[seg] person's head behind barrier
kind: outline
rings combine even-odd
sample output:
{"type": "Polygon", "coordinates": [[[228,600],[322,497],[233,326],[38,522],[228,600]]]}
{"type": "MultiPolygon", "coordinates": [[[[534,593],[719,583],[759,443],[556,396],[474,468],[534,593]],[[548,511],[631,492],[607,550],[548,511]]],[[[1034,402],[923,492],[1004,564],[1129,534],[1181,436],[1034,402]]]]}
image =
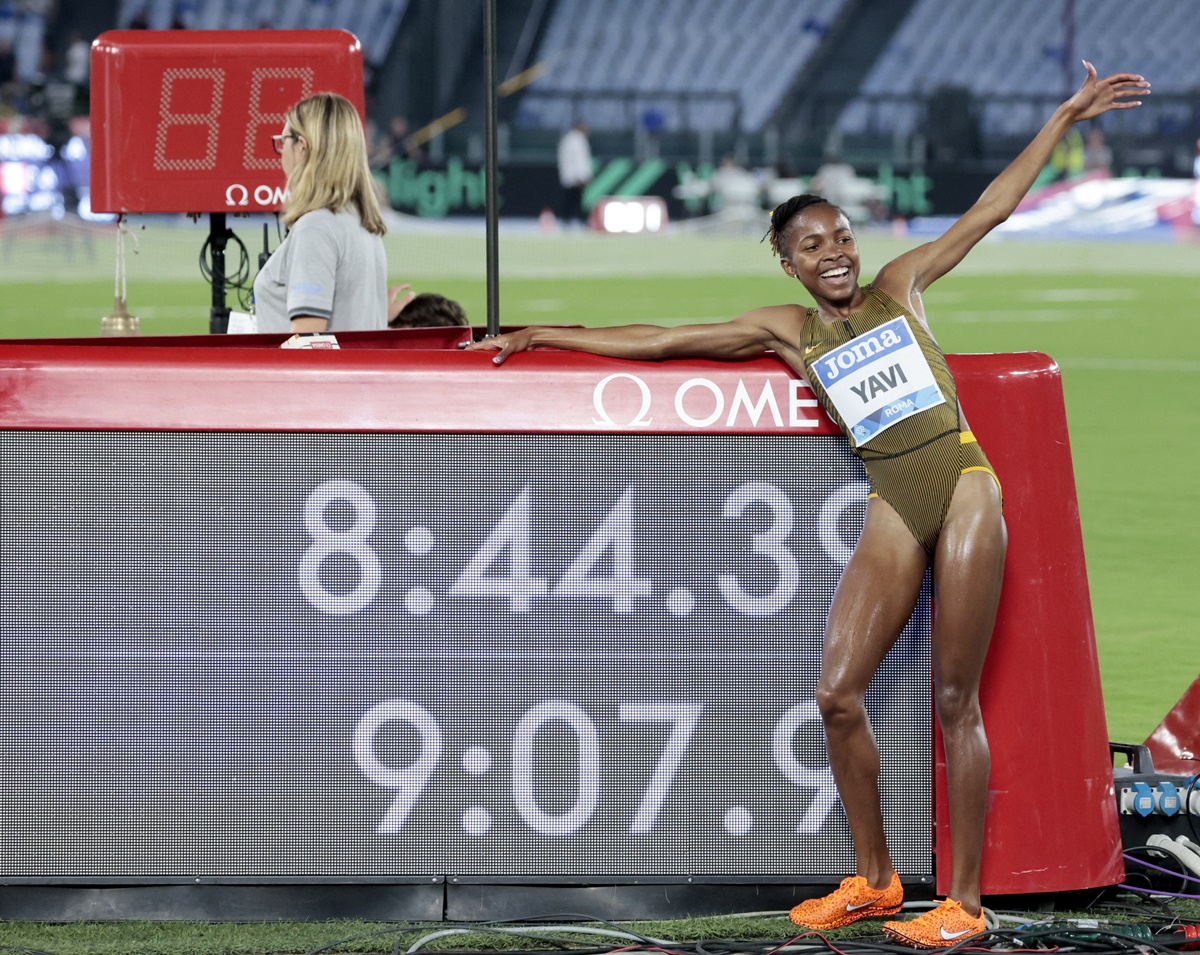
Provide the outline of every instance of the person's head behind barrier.
{"type": "Polygon", "coordinates": [[[468,322],[464,311],[458,302],[435,293],[422,293],[415,296],[389,324],[390,328],[416,328],[454,326],[467,326],[468,322]]]}
{"type": "Polygon", "coordinates": [[[386,226],[373,188],[368,162],[364,129],[357,110],[351,102],[337,93],[317,93],[299,102],[287,113],[284,140],[291,139],[291,146],[295,151],[288,174],[289,195],[282,218],[285,225],[291,226],[305,213],[320,209],[338,212],[350,206],[356,207],[366,231],[380,235],[386,234],[386,226]]]}

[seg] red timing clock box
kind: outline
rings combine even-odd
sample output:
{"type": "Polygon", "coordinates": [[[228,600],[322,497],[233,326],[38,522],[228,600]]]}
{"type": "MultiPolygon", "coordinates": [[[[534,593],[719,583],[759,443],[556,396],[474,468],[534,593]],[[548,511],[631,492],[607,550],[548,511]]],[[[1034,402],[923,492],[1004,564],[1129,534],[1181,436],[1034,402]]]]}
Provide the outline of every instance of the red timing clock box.
{"type": "Polygon", "coordinates": [[[108,31],[95,39],[92,49],[92,206],[95,211],[115,213],[264,212],[281,207],[286,179],[270,138],[281,131],[288,108],[311,93],[330,91],[345,95],[364,114],[361,43],[350,32],[338,30],[171,31],[108,31]]]}

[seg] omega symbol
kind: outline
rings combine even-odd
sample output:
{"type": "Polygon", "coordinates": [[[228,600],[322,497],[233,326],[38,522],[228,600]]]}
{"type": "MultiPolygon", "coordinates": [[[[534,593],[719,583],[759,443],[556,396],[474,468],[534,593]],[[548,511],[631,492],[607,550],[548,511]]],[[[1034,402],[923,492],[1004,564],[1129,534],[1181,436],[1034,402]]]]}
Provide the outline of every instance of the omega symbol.
{"type": "Polygon", "coordinates": [[[600,417],[591,419],[594,424],[616,427],[617,423],[613,420],[606,410],[604,402],[604,393],[607,386],[616,379],[623,378],[634,382],[640,394],[641,402],[638,412],[626,424],[634,426],[649,426],[653,419],[645,417],[650,409],[652,399],[650,389],[642,379],[634,375],[626,373],[614,373],[598,382],[593,393],[593,399],[595,410],[600,417]]]}

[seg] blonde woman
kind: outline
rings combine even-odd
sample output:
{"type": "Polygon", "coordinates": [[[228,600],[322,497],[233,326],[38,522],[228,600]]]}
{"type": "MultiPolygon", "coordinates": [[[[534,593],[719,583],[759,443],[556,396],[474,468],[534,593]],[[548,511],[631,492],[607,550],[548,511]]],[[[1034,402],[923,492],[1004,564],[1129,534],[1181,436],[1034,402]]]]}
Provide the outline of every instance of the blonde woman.
{"type": "Polygon", "coordinates": [[[386,328],[389,310],[386,257],[382,237],[387,230],[372,186],[362,122],[355,107],[344,96],[321,92],[299,102],[288,112],[282,133],[272,138],[287,179],[288,193],[282,219],[290,232],[256,277],[253,294],[260,332],[335,332],[386,328]]]}

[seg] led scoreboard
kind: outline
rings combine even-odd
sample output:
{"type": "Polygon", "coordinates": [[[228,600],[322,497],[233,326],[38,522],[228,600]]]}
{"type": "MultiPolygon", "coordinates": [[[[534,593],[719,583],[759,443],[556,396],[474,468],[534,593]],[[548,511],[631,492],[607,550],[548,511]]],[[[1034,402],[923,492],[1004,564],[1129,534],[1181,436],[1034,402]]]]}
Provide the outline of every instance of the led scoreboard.
{"type": "MultiPolygon", "coordinates": [[[[347,333],[330,352],[279,350],[280,336],[0,344],[0,820],[0,917],[61,915],[12,907],[16,890],[41,885],[201,886],[374,883],[461,918],[498,917],[516,893],[616,888],[642,904],[653,881],[674,901],[683,889],[759,892],[834,881],[854,868],[853,850],[830,772],[814,696],[825,612],[861,525],[867,487],[859,464],[807,389],[778,362],[631,362],[535,350],[496,370],[487,355],[428,345],[404,351],[401,334],[347,333]]],[[[982,888],[990,894],[1097,887],[1121,881],[1120,844],[1060,378],[1046,356],[949,356],[973,425],[1003,480],[1010,543],[1003,596],[980,697],[993,755],[982,888]]],[[[930,710],[929,593],[866,698],[882,751],[882,802],[894,860],[909,884],[949,880],[945,761],[930,710]]]]}
{"type": "Polygon", "coordinates": [[[187,31],[107,31],[94,41],[92,49],[92,206],[95,211],[119,213],[208,212],[257,212],[275,210],[282,204],[285,178],[270,139],[281,130],[288,108],[314,92],[338,92],[352,101],[363,115],[363,79],[361,45],[351,33],[337,30],[187,31]]]}
{"type": "MultiPolygon", "coordinates": [[[[332,359],[252,347],[53,346],[50,354],[108,366],[86,374],[90,399],[70,408],[133,411],[124,426],[43,418],[32,395],[0,406],[0,510],[19,519],[0,538],[0,572],[11,582],[0,610],[0,681],[0,870],[1,880],[368,880],[415,885],[447,881],[811,883],[839,877],[855,864],[814,697],[826,609],[861,526],[867,491],[861,466],[807,391],[775,361],[741,365],[569,365],[562,381],[558,355],[533,355],[501,372],[476,353],[355,349],[350,334],[332,359]],[[122,355],[135,361],[132,379],[108,364],[122,355]],[[164,429],[142,415],[157,410],[178,418],[164,429]],[[315,399],[327,413],[291,417],[315,399]],[[519,365],[543,369],[532,386],[519,365]]],[[[914,880],[932,878],[928,593],[868,698],[883,747],[887,815],[897,867],[914,880]]],[[[12,350],[0,346],[0,387],[38,387],[12,350]]]]}

